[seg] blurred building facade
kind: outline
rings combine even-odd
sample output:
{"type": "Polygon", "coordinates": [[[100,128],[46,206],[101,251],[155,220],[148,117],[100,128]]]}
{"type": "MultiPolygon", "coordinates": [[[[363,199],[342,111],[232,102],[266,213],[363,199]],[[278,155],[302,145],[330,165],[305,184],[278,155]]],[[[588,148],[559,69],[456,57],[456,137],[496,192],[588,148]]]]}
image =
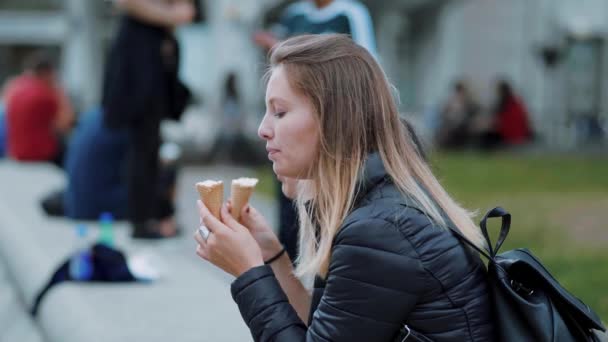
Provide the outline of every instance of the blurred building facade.
{"type": "Polygon", "coordinates": [[[407,1],[367,1],[368,6],[373,9],[377,30],[379,49],[387,72],[400,90],[403,111],[423,112],[444,99],[453,81],[462,78],[467,79],[483,103],[489,105],[492,101],[494,80],[498,77],[505,77],[511,81],[529,107],[535,129],[549,146],[567,149],[585,141],[587,136],[597,134],[598,125],[603,125],[605,131],[608,117],[608,2],[604,0],[455,0],[448,1],[431,0],[411,6],[406,6],[407,1]]]}
{"type": "MultiPolygon", "coordinates": [[[[444,100],[451,85],[457,79],[466,78],[482,102],[488,105],[492,102],[494,81],[501,76],[511,81],[529,107],[536,130],[549,146],[561,148],[577,146],[595,123],[605,128],[608,115],[608,0],[365,0],[374,20],[380,59],[390,79],[399,89],[402,110],[418,117],[444,100]]],[[[24,52],[23,47],[46,46],[54,48],[61,61],[63,79],[80,109],[95,105],[99,99],[104,52],[115,22],[110,1],[52,0],[4,0],[0,7],[0,78],[16,72],[15,63],[24,52]]],[[[205,19],[178,30],[183,50],[182,76],[197,95],[199,106],[190,112],[192,118],[203,112],[212,116],[220,111],[226,77],[232,73],[238,76],[237,86],[243,98],[243,105],[250,113],[252,129],[263,110],[262,96],[263,90],[259,78],[264,68],[264,53],[252,44],[251,33],[263,27],[270,12],[290,1],[272,0],[199,0],[205,19]]],[[[207,143],[204,139],[195,143],[207,143]]]]}
{"type": "Polygon", "coordinates": [[[103,3],[96,1],[64,0],[46,0],[42,1],[28,0],[4,0],[0,5],[0,62],[0,82],[4,82],[9,77],[21,71],[23,58],[34,50],[40,48],[45,48],[55,56],[61,71],[61,77],[77,107],[85,107],[97,102],[100,94],[100,82],[103,65],[103,45],[99,43],[108,29],[102,23],[105,16],[102,7],[103,3]]]}

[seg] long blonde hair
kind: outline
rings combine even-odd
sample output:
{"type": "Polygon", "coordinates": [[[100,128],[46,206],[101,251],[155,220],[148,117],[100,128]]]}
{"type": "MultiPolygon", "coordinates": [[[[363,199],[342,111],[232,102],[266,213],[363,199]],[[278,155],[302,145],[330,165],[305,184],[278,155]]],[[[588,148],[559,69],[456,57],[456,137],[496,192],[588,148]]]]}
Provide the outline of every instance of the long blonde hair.
{"type": "Polygon", "coordinates": [[[385,74],[373,57],[363,48],[344,35],[331,34],[327,35],[303,35],[292,38],[278,44],[271,50],[269,75],[275,67],[282,66],[285,70],[291,87],[311,101],[319,127],[320,139],[316,162],[311,173],[310,187],[312,198],[302,198],[301,191],[297,201],[300,223],[300,250],[296,274],[300,276],[319,274],[324,277],[327,273],[333,239],[353,207],[357,189],[357,182],[368,154],[372,152],[378,152],[389,175],[400,191],[417,203],[438,226],[446,228],[448,224],[442,215],[442,211],[465,236],[478,245],[483,247],[483,240],[479,230],[472,221],[469,213],[452,200],[433,175],[429,167],[417,152],[409,132],[403,126],[399,120],[398,110],[385,74]]]}

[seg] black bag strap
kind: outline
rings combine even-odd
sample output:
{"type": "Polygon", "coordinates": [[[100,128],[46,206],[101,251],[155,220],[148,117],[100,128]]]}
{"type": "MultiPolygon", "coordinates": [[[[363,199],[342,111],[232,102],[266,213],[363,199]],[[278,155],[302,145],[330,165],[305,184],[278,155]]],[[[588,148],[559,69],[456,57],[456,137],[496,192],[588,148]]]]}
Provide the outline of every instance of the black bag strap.
{"type": "Polygon", "coordinates": [[[490,255],[488,250],[479,247],[475,244],[473,243],[458,230],[458,229],[451,225],[447,227],[455,234],[457,238],[468,245],[479,253],[484,256],[489,260],[492,260],[492,257],[490,255]]]}
{"type": "Polygon", "coordinates": [[[495,257],[506,238],[510,229],[511,219],[511,215],[504,209],[500,207],[496,207],[488,212],[484,216],[480,222],[480,227],[483,234],[486,240],[489,251],[492,257],[495,257]],[[486,223],[488,218],[494,218],[497,217],[501,217],[502,219],[501,227],[500,232],[498,239],[494,248],[492,246],[490,238],[488,232],[486,223]]]}
{"type": "Polygon", "coordinates": [[[511,219],[511,215],[504,209],[500,207],[496,207],[486,213],[480,222],[481,230],[487,244],[487,249],[481,248],[476,245],[463,235],[461,231],[452,224],[447,227],[462,241],[484,256],[489,260],[492,261],[505,240],[510,229],[511,219]],[[502,219],[501,228],[498,240],[495,247],[493,249],[487,228],[487,218],[501,217],[502,219]]]}
{"type": "Polygon", "coordinates": [[[43,287],[38,293],[34,301],[30,310],[30,313],[34,318],[37,314],[42,300],[50,289],[59,283],[72,280],[72,279],[69,273],[69,259],[64,261],[61,265],[52,276],[50,280],[43,287]]]}

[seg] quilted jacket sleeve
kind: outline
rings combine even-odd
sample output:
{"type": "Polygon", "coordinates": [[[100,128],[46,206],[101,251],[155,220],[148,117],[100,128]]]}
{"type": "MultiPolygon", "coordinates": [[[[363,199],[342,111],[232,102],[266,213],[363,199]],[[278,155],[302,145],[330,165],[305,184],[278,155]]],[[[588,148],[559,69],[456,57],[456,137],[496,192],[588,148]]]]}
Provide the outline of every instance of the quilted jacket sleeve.
{"type": "Polygon", "coordinates": [[[325,290],[308,328],[301,321],[289,303],[271,269],[267,266],[255,268],[242,275],[232,284],[232,294],[255,341],[279,341],[283,342],[304,341],[389,341],[394,338],[425,287],[424,270],[413,248],[396,227],[391,223],[381,219],[364,219],[343,227],[335,239],[325,290]]]}

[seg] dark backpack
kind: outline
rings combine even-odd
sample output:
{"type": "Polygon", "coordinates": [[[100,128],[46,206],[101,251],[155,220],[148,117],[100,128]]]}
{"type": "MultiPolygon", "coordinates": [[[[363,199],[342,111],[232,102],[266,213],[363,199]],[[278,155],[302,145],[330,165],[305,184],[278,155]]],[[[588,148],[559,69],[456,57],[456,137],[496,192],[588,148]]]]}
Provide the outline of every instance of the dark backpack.
{"type": "Polygon", "coordinates": [[[468,240],[459,230],[449,227],[459,239],[470,246],[488,259],[488,271],[489,285],[493,296],[497,333],[497,338],[501,341],[535,342],[552,341],[605,341],[598,331],[605,332],[605,328],[596,313],[588,306],[564,289],[535,256],[528,249],[520,248],[497,254],[499,249],[505,240],[510,229],[511,215],[504,209],[498,207],[489,211],[480,222],[481,230],[486,240],[488,249],[481,249],[468,240]],[[487,218],[501,217],[502,224],[497,243],[493,249],[486,225],[487,218]]]}
{"type": "Polygon", "coordinates": [[[32,316],[36,316],[40,307],[43,298],[45,298],[48,291],[56,285],[65,281],[92,282],[133,282],[137,280],[129,269],[127,260],[123,253],[119,250],[112,248],[100,243],[97,243],[91,247],[92,263],[92,274],[89,280],[77,280],[72,278],[69,271],[71,257],[64,261],[38,293],[35,299],[30,312],[32,316]]]}

